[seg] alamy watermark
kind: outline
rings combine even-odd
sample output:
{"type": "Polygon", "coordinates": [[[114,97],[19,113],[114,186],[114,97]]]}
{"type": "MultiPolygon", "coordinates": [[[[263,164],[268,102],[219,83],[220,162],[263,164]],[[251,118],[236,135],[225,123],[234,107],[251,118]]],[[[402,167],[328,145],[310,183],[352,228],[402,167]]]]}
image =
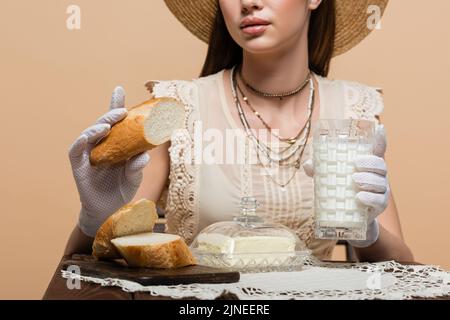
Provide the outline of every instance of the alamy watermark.
{"type": "Polygon", "coordinates": [[[70,275],[67,279],[66,283],[66,287],[70,290],[74,290],[75,289],[80,290],[81,288],[81,279],[80,281],[81,272],[80,267],[76,265],[69,265],[66,270],[70,275]]]}
{"type": "Polygon", "coordinates": [[[66,20],[66,26],[68,30],[80,30],[81,28],[81,8],[77,5],[69,5],[66,10],[66,12],[68,16],[66,20]]]}
{"type": "MultiPolygon", "coordinates": [[[[254,165],[261,163],[273,170],[278,167],[278,162],[279,150],[284,148],[277,137],[280,134],[278,129],[271,130],[265,129],[249,129],[249,131],[237,128],[228,128],[223,130],[216,128],[204,128],[202,120],[194,121],[192,140],[192,149],[189,144],[182,149],[175,148],[171,151],[177,153],[170,159],[176,164],[182,163],[191,165],[193,164],[198,165],[202,164],[211,165],[229,165],[234,164],[243,165],[247,164],[254,165]],[[176,155],[183,154],[182,158],[176,155]]],[[[174,132],[171,138],[172,141],[177,141],[179,137],[185,137],[181,139],[191,139],[190,133],[185,129],[179,129],[174,132]]],[[[302,135],[298,143],[304,143],[304,138],[302,135]]]]}
{"type": "Polygon", "coordinates": [[[368,289],[373,290],[381,290],[382,288],[382,282],[381,284],[382,276],[382,272],[380,268],[376,268],[373,272],[372,271],[366,281],[366,285],[368,289]]]}
{"type": "Polygon", "coordinates": [[[381,28],[381,19],[382,15],[381,8],[377,5],[369,5],[367,9],[367,14],[369,14],[369,16],[367,19],[367,27],[370,31],[375,29],[380,30],[381,28]]]}

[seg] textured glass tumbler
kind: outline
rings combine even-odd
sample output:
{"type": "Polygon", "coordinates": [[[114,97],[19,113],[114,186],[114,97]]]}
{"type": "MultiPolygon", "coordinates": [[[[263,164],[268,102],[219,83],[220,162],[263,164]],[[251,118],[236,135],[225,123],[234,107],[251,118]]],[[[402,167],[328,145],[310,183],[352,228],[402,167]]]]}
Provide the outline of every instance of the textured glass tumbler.
{"type": "Polygon", "coordinates": [[[365,240],[367,228],[367,207],[361,204],[356,200],[357,188],[352,178],[355,168],[353,161],[357,156],[372,154],[374,141],[375,123],[368,120],[338,119],[320,119],[313,125],[313,160],[315,173],[314,179],[315,227],[315,238],[322,239],[365,240]]]}

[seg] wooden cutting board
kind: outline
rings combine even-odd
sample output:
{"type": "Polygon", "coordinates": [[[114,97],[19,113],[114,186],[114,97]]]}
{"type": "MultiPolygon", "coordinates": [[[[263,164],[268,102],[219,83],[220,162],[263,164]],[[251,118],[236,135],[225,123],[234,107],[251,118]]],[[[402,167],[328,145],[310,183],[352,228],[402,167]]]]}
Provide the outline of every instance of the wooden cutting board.
{"type": "Polygon", "coordinates": [[[65,261],[62,265],[62,269],[66,271],[68,266],[74,265],[79,267],[82,276],[87,276],[99,278],[116,278],[133,281],[145,286],[152,285],[172,285],[196,283],[234,283],[239,281],[240,277],[239,272],[233,272],[221,269],[198,265],[194,266],[190,266],[174,269],[162,269],[136,268],[128,267],[124,260],[102,261],[98,261],[90,255],[80,255],[76,254],[70,259],[65,261]]]}

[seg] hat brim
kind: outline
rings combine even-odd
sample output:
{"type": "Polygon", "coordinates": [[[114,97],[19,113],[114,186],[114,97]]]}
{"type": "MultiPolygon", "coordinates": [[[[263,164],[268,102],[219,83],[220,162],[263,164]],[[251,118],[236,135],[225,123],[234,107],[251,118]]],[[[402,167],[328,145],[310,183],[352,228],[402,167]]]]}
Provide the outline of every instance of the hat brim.
{"type": "MultiPolygon", "coordinates": [[[[369,35],[373,28],[370,27],[369,20],[372,14],[371,8],[379,8],[380,18],[384,13],[389,0],[336,0],[336,27],[334,51],[333,56],[337,56],[346,52],[358,44],[369,35]]],[[[218,0],[164,0],[168,8],[181,23],[193,34],[205,43],[209,43],[209,40],[218,7],[218,0]]]]}

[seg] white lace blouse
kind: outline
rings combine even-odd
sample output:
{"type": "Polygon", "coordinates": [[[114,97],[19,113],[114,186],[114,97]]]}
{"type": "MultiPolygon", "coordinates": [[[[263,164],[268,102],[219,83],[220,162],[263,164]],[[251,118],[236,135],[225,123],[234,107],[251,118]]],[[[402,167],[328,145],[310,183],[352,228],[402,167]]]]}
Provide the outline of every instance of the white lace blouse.
{"type": "MultiPolygon", "coordinates": [[[[169,150],[171,164],[168,184],[159,204],[164,207],[167,221],[166,232],[180,234],[189,244],[203,228],[213,223],[231,219],[239,210],[239,203],[242,195],[253,195],[260,204],[257,213],[268,221],[281,223],[294,230],[318,258],[323,259],[329,258],[337,241],[314,239],[314,200],[313,179],[307,176],[301,167],[283,192],[264,172],[259,164],[246,165],[226,161],[226,150],[219,159],[218,152],[214,152],[215,159],[224,161],[205,161],[206,135],[201,139],[201,135],[209,129],[209,138],[225,137],[227,129],[241,128],[240,124],[236,123],[228,107],[224,87],[223,70],[215,74],[187,81],[181,80],[161,81],[155,80],[147,82],[147,87],[154,97],[172,97],[178,99],[185,105],[186,111],[185,128],[173,134],[169,150]]],[[[378,123],[377,117],[383,111],[383,101],[380,89],[353,82],[329,79],[315,75],[319,86],[320,108],[319,118],[368,119],[378,123]]],[[[281,169],[277,174],[281,182],[291,178],[293,167],[281,169]]],[[[311,135],[305,149],[302,162],[312,156],[311,135]]]]}

